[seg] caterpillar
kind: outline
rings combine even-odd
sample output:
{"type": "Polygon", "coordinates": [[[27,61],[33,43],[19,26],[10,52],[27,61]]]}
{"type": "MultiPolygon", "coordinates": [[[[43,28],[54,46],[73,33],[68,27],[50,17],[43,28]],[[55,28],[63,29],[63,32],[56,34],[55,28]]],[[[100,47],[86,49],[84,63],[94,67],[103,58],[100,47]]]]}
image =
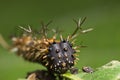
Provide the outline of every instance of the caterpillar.
{"type": "Polygon", "coordinates": [[[76,53],[79,52],[78,47],[79,46],[74,46],[74,44],[73,43],[75,38],[81,33],[85,33],[92,30],[93,29],[83,30],[81,29],[81,25],[82,25],[86,18],[82,18],[84,19],[74,20],[74,21],[77,25],[76,29],[75,29],[71,35],[68,35],[68,37],[64,39],[61,34],[59,34],[60,38],[61,39],[56,39],[57,33],[54,34],[52,38],[49,38],[47,34],[48,26],[51,22],[50,22],[47,24],[46,25],[42,23],[42,27],[38,35],[39,36],[35,36],[33,31],[32,30],[30,26],[29,25],[27,30],[26,28],[20,26],[18,26],[26,32],[21,35],[21,36],[16,37],[12,37],[12,43],[13,41],[12,47],[12,51],[16,52],[17,55],[21,56],[26,60],[31,62],[35,62],[36,63],[41,64],[47,68],[48,70],[48,71],[59,74],[62,74],[66,72],[72,68],[75,64],[77,59],[76,53]],[[80,31],[78,34],[77,32],[80,30],[80,31]]]}

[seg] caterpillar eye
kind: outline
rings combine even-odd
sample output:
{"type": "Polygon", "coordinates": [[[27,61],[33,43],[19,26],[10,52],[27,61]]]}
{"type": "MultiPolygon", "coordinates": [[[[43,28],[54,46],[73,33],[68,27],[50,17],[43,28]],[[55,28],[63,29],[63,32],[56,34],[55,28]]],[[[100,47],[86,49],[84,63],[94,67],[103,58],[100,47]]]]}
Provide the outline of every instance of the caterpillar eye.
{"type": "Polygon", "coordinates": [[[66,48],[65,46],[64,51],[66,51],[67,53],[68,50],[67,46],[66,48]]]}
{"type": "Polygon", "coordinates": [[[56,53],[59,53],[61,51],[58,49],[56,49],[56,53]]]}

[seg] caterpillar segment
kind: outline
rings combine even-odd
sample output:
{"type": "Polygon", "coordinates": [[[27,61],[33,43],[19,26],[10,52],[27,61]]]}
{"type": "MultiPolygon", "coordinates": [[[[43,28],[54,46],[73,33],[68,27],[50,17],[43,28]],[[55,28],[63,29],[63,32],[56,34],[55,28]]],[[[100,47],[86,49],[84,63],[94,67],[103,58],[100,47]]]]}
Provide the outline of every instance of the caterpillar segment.
{"type": "Polygon", "coordinates": [[[52,38],[48,38],[47,35],[48,25],[50,22],[46,25],[43,24],[43,21],[42,23],[42,27],[38,35],[40,35],[40,37],[36,37],[32,34],[33,32],[31,28],[29,26],[28,29],[21,27],[20,28],[24,30],[28,34],[24,33],[21,37],[13,37],[12,39],[13,45],[12,50],[16,52],[17,54],[17,55],[21,56],[26,60],[37,63],[41,64],[46,67],[49,71],[54,72],[52,73],[62,74],[69,70],[72,68],[78,59],[76,55],[78,55],[75,53],[80,52],[80,51],[78,46],[73,46],[72,43],[74,43],[75,37],[77,37],[79,33],[77,35],[78,30],[81,30],[81,26],[85,20],[87,18],[81,19],[78,21],[74,20],[77,25],[77,27],[74,32],[65,39],[60,34],[60,38],[58,41],[56,38],[56,32],[52,38]]]}

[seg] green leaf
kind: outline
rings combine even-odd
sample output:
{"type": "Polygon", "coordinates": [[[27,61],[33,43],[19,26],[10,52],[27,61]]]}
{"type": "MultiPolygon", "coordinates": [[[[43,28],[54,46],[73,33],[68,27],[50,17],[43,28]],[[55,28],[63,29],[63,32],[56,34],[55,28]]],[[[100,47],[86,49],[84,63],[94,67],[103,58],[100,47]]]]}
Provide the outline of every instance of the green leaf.
{"type": "Polygon", "coordinates": [[[77,74],[76,75],[68,73],[64,74],[63,75],[63,76],[72,80],[120,80],[120,62],[116,60],[114,60],[106,64],[99,68],[97,68],[95,72],[91,73],[86,73],[81,71],[77,74]]]}
{"type": "Polygon", "coordinates": [[[82,80],[79,76],[68,73],[64,74],[63,75],[63,76],[73,80],[82,80]]]}

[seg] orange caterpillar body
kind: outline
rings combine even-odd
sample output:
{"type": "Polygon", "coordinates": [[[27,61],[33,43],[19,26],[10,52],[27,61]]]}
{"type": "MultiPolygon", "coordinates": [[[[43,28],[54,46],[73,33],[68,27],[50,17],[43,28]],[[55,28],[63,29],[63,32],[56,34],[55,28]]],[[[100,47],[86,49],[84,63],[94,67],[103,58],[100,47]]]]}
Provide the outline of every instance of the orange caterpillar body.
{"type": "Polygon", "coordinates": [[[57,40],[53,39],[55,38],[49,39],[44,38],[38,39],[40,38],[36,39],[38,38],[31,36],[33,35],[23,34],[22,37],[18,38],[20,37],[16,38],[18,37],[14,37],[12,38],[13,44],[13,50],[18,52],[16,53],[20,56],[24,57],[25,60],[26,58],[26,60],[35,62],[40,59],[42,59],[42,57],[45,58],[44,55],[48,54],[48,48],[50,45],[50,43],[52,43],[57,40]]]}

